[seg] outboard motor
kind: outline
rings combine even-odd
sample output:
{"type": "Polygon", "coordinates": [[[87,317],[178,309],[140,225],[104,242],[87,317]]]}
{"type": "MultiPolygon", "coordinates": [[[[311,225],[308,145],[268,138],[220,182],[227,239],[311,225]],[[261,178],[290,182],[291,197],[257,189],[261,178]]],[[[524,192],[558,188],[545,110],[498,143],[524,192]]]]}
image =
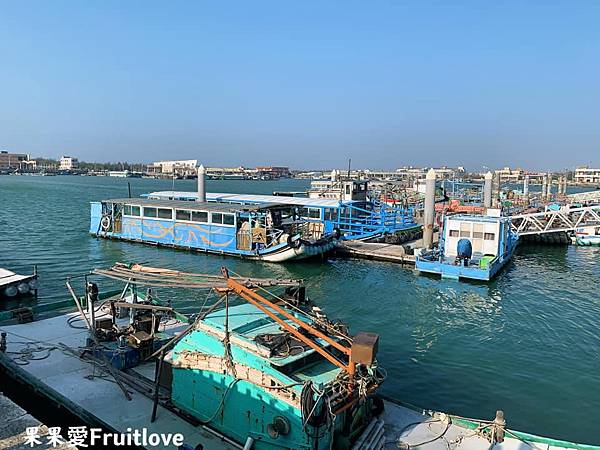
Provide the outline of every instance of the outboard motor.
{"type": "Polygon", "coordinates": [[[472,256],[472,245],[470,239],[463,239],[458,240],[457,247],[457,255],[456,259],[458,264],[467,266],[472,256]]]}

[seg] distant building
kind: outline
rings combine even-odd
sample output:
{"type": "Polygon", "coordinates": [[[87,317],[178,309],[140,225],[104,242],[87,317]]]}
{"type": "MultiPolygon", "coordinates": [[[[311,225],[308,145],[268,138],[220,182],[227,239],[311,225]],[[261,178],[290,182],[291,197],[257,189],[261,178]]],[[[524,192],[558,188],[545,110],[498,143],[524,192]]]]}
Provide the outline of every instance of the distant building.
{"type": "Polygon", "coordinates": [[[275,166],[257,166],[256,170],[259,176],[263,177],[278,178],[290,178],[291,174],[289,167],[275,166]]]}
{"type": "Polygon", "coordinates": [[[575,170],[574,179],[576,183],[587,184],[593,184],[600,185],[600,168],[591,168],[584,166],[585,167],[580,167],[575,170]]]}
{"type": "Polygon", "coordinates": [[[60,160],[59,161],[59,170],[73,170],[77,168],[78,159],[70,156],[61,156],[60,160]]]}
{"type": "Polygon", "coordinates": [[[520,168],[512,169],[509,167],[504,167],[503,169],[495,170],[496,175],[500,175],[502,181],[507,182],[511,181],[515,182],[523,178],[524,171],[520,168]]]}
{"type": "Polygon", "coordinates": [[[0,168],[5,169],[19,169],[23,168],[24,163],[29,162],[30,158],[28,154],[11,153],[7,151],[0,151],[0,168]]]}
{"type": "Polygon", "coordinates": [[[198,165],[198,160],[194,159],[195,160],[168,160],[155,162],[148,166],[148,171],[154,173],[171,174],[184,175],[188,175],[196,172],[196,168],[198,165]]]}
{"type": "Polygon", "coordinates": [[[32,159],[28,160],[21,161],[21,168],[22,170],[31,171],[35,171],[37,168],[37,161],[35,160],[30,160],[32,159]]]}

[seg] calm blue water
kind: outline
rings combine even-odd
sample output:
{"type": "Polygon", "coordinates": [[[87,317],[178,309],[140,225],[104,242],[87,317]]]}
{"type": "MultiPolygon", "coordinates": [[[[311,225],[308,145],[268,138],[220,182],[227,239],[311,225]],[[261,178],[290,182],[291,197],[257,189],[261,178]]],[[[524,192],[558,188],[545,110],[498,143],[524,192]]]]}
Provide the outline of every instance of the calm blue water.
{"type": "MultiPolygon", "coordinates": [[[[127,181],[131,182],[135,195],[155,190],[171,189],[171,181],[93,177],[30,177],[0,176],[0,266],[27,272],[37,263],[42,279],[41,302],[49,302],[65,298],[64,277],[100,266],[108,266],[117,261],[141,261],[149,264],[215,274],[223,264],[239,273],[258,276],[303,278],[307,280],[309,295],[320,303],[331,318],[339,318],[350,324],[352,331],[375,331],[381,334],[379,360],[390,375],[383,388],[386,394],[417,405],[472,417],[491,418],[497,409],[504,409],[511,428],[582,442],[600,443],[596,416],[600,408],[600,295],[600,250],[595,248],[522,246],[513,262],[494,282],[487,284],[461,283],[426,277],[392,264],[352,260],[342,260],[274,265],[96,239],[88,235],[89,200],[127,196],[127,181]]],[[[298,179],[277,182],[251,181],[208,181],[208,191],[219,192],[270,193],[274,190],[303,190],[307,183],[298,179]]],[[[176,190],[195,190],[194,181],[176,181],[176,190]]],[[[179,300],[180,308],[193,309],[199,299],[179,300]]]]}

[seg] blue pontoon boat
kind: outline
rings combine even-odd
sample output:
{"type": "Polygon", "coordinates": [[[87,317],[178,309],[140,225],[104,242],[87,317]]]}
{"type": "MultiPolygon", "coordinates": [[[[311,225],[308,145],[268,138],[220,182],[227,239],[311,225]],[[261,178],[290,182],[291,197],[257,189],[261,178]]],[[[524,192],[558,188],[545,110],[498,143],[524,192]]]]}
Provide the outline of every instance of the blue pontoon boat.
{"type": "MultiPolygon", "coordinates": [[[[413,233],[409,238],[415,238],[420,229],[420,225],[415,222],[412,208],[406,208],[388,205],[383,202],[367,199],[366,181],[361,183],[355,181],[349,183],[359,186],[355,187],[348,186],[348,196],[341,198],[331,198],[323,197],[319,198],[246,194],[206,193],[206,201],[211,202],[247,205],[266,205],[274,203],[289,205],[295,208],[297,216],[310,222],[323,224],[325,234],[332,232],[336,229],[340,231],[342,239],[366,240],[376,239],[388,234],[402,233],[406,235],[413,233]]],[[[160,191],[147,194],[144,196],[151,199],[158,199],[188,201],[196,201],[198,197],[197,192],[169,191],[160,191]]]]}
{"type": "Polygon", "coordinates": [[[102,237],[146,243],[275,262],[301,259],[326,253],[334,247],[339,236],[339,231],[335,230],[328,232],[308,221],[294,217],[294,211],[287,205],[269,203],[258,206],[223,203],[189,202],[181,201],[125,198],[91,202],[90,233],[102,237]]]}
{"type": "Polygon", "coordinates": [[[439,274],[444,278],[450,278],[457,279],[461,278],[487,281],[494,277],[513,255],[518,242],[518,236],[510,229],[510,219],[506,217],[501,217],[466,215],[446,216],[439,248],[431,251],[422,252],[416,258],[416,269],[422,272],[439,274]]]}

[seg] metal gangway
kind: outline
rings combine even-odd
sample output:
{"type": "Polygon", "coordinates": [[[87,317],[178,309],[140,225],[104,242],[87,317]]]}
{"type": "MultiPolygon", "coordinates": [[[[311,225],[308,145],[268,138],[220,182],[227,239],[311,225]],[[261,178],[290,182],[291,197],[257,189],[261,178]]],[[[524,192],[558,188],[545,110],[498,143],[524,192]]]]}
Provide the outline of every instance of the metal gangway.
{"type": "Polygon", "coordinates": [[[596,190],[594,191],[590,191],[578,193],[570,194],[567,197],[572,204],[577,202],[581,203],[588,202],[600,202],[600,190],[596,190]]]}
{"type": "Polygon", "coordinates": [[[529,235],[544,234],[560,232],[570,232],[581,226],[590,223],[596,223],[600,224],[600,205],[575,208],[571,208],[567,205],[557,210],[550,210],[526,214],[522,214],[510,216],[512,230],[520,236],[529,235]]]}

